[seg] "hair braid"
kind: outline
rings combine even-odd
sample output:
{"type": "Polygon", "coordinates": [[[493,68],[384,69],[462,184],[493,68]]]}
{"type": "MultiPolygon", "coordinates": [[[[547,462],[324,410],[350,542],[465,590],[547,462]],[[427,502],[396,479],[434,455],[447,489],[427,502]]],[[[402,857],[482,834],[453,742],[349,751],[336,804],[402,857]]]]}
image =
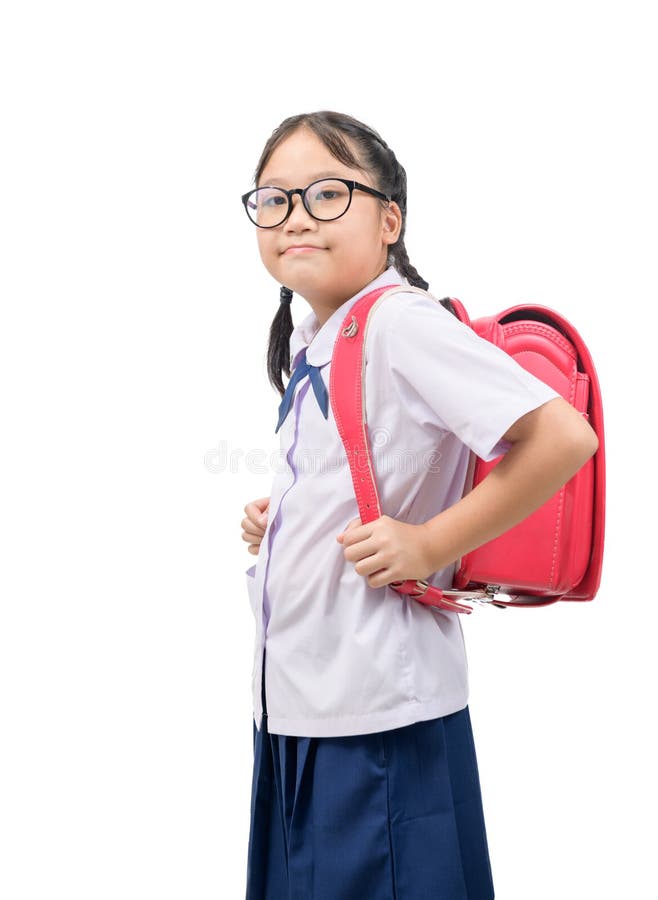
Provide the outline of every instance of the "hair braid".
{"type": "Polygon", "coordinates": [[[270,382],[282,397],[285,390],[281,375],[290,376],[290,338],[294,327],[291,312],[291,304],[293,293],[289,288],[282,286],[280,290],[280,299],[279,306],[271,324],[269,336],[267,363],[268,374],[270,382]]]}
{"type": "Polygon", "coordinates": [[[394,265],[399,272],[408,280],[411,285],[419,287],[424,290],[428,290],[429,286],[428,282],[421,277],[414,266],[410,263],[405,245],[399,241],[389,249],[389,253],[392,258],[390,264],[394,265]]]}

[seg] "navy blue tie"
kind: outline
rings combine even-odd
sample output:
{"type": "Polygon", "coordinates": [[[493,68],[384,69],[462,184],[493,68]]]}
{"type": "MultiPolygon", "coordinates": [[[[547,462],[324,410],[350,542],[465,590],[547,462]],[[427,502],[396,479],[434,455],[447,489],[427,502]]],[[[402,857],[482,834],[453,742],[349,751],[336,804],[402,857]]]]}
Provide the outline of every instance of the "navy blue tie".
{"type": "Polygon", "coordinates": [[[276,434],[284,421],[291,407],[296,386],[299,381],[308,374],[318,403],[326,420],[328,416],[328,393],[320,372],[320,367],[312,365],[306,362],[306,349],[305,347],[294,370],[284,393],[279,409],[279,417],[275,432],[276,434]]]}

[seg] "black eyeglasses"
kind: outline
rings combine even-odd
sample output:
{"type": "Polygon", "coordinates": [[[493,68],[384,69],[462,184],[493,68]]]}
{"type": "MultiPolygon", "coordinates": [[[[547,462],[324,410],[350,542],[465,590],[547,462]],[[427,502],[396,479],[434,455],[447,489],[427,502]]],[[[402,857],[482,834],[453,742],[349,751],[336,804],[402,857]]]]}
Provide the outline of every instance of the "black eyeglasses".
{"type": "Polygon", "coordinates": [[[282,224],[292,212],[292,198],[295,193],[300,194],[304,207],[313,218],[322,221],[329,221],[337,219],[346,213],[351,203],[353,191],[357,189],[389,202],[392,198],[381,192],[357,181],[338,178],[316,180],[305,188],[285,189],[273,186],[263,186],[243,194],[241,198],[250,221],[259,228],[271,228],[282,224]]]}

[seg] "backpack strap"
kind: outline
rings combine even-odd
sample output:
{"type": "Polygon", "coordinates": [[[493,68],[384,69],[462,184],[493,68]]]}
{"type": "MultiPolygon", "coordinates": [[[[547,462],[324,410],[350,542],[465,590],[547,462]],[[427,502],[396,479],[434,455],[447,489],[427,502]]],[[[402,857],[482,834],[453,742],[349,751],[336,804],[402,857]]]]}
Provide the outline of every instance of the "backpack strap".
{"type": "MultiPolygon", "coordinates": [[[[334,344],[330,377],[330,402],[339,433],[345,447],[362,525],[381,517],[381,507],[372,465],[372,455],[367,431],[363,393],[365,381],[365,340],[371,315],[382,301],[393,293],[415,291],[427,295],[420,289],[405,285],[386,285],[363,296],[352,305],[339,330],[334,344]]],[[[408,579],[389,583],[389,587],[404,595],[410,595],[424,604],[455,612],[471,613],[473,609],[456,601],[466,599],[480,601],[491,599],[484,590],[464,591],[441,589],[421,579],[408,579]]]]}

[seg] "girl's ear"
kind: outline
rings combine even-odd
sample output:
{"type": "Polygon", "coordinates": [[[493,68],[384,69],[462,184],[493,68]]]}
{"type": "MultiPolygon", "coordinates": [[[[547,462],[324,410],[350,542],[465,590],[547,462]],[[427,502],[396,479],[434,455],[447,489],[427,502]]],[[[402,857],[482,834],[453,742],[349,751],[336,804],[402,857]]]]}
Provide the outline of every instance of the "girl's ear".
{"type": "Polygon", "coordinates": [[[390,201],[388,207],[383,212],[384,237],[386,242],[393,244],[397,242],[401,230],[402,220],[402,214],[398,204],[394,201],[390,201]]]}

